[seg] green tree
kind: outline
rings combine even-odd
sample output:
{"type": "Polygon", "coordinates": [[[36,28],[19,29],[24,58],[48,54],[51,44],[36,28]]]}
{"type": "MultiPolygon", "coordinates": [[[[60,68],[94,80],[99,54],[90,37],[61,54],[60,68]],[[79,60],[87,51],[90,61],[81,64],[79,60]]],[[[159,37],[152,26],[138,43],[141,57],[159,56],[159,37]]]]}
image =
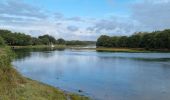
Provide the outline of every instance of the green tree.
{"type": "Polygon", "coordinates": [[[51,44],[50,43],[49,39],[47,38],[41,38],[40,40],[42,44],[47,45],[51,44]]]}
{"type": "Polygon", "coordinates": [[[110,44],[107,46],[112,47],[118,47],[118,43],[119,37],[115,36],[111,37],[110,36],[111,46],[109,46],[110,44]]]}
{"type": "Polygon", "coordinates": [[[127,47],[128,45],[128,37],[127,36],[123,36],[119,38],[117,43],[118,47],[127,47]]]}
{"type": "Polygon", "coordinates": [[[169,48],[170,46],[170,30],[163,30],[165,31],[157,32],[156,31],[155,37],[156,41],[155,42],[156,47],[159,48],[169,48]]]}
{"type": "Polygon", "coordinates": [[[53,36],[47,35],[42,35],[44,36],[39,36],[39,40],[40,38],[43,43],[44,44],[48,44],[51,43],[56,44],[57,42],[57,41],[53,36]],[[44,42],[42,41],[45,40],[44,42]],[[48,42],[49,43],[47,43],[47,42],[48,42]]]}
{"type": "Polygon", "coordinates": [[[11,31],[5,30],[0,30],[0,36],[4,39],[6,44],[11,45],[31,45],[32,44],[31,37],[31,36],[23,34],[24,33],[15,33],[17,32],[13,33],[11,31]]]}
{"type": "Polygon", "coordinates": [[[145,32],[142,32],[136,33],[128,37],[126,36],[121,36],[117,37],[117,36],[110,37],[105,35],[100,36],[97,41],[96,46],[101,47],[99,46],[104,47],[123,47],[138,48],[155,49],[170,49],[170,29],[166,29],[168,30],[161,31],[157,31],[149,33],[145,32]]]}
{"type": "Polygon", "coordinates": [[[63,39],[61,38],[57,40],[57,44],[65,44],[67,42],[63,39]]]}
{"type": "Polygon", "coordinates": [[[133,35],[128,38],[128,47],[135,48],[141,47],[140,46],[141,40],[141,36],[137,34],[133,35]]]}
{"type": "Polygon", "coordinates": [[[39,38],[37,38],[33,37],[32,40],[32,45],[39,45],[43,44],[39,38]]]}
{"type": "Polygon", "coordinates": [[[96,44],[97,47],[112,47],[112,40],[109,36],[103,35],[99,37],[96,44]]]}

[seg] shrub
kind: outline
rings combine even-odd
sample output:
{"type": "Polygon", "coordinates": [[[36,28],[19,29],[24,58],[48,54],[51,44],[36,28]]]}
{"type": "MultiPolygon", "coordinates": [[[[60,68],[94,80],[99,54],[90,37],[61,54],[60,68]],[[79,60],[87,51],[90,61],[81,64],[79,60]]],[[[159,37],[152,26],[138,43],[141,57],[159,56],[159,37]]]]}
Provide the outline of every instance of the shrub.
{"type": "Polygon", "coordinates": [[[13,59],[14,55],[14,54],[9,47],[4,47],[0,49],[0,68],[5,67],[10,67],[12,59],[13,59]]]}

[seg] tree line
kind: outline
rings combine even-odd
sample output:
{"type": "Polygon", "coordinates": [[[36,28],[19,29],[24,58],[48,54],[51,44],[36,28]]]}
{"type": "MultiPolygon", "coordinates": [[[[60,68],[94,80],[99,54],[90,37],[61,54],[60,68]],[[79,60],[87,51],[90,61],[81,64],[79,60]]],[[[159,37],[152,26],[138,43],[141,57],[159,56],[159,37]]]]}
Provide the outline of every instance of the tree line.
{"type": "Polygon", "coordinates": [[[48,35],[45,35],[37,37],[33,37],[29,35],[27,35],[23,33],[16,32],[12,32],[8,30],[0,30],[0,43],[3,39],[4,40],[6,44],[13,46],[21,46],[36,45],[47,45],[52,44],[67,45],[87,45],[91,43],[96,43],[92,41],[81,41],[77,40],[67,41],[61,38],[57,39],[52,36],[48,35]]]}
{"type": "Polygon", "coordinates": [[[137,48],[154,49],[170,49],[170,29],[166,29],[168,30],[159,31],[149,32],[151,33],[147,32],[139,32],[134,34],[130,36],[110,36],[104,35],[100,36],[97,40],[96,46],[99,47],[111,47],[128,48],[137,48]]]}

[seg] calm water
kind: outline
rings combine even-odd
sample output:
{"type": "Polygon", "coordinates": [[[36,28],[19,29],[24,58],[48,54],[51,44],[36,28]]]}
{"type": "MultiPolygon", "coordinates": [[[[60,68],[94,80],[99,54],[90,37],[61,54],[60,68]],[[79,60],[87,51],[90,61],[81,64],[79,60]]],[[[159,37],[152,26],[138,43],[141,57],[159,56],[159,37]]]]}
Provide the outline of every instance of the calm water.
{"type": "Polygon", "coordinates": [[[30,78],[59,88],[68,91],[73,92],[77,92],[80,90],[84,91],[81,94],[89,96],[96,100],[170,100],[170,53],[112,53],[91,51],[75,50],[71,50],[68,49],[64,50],[52,50],[54,51],[46,50],[31,50],[33,51],[26,50],[17,50],[18,57],[13,62],[17,70],[25,76],[30,78]]]}

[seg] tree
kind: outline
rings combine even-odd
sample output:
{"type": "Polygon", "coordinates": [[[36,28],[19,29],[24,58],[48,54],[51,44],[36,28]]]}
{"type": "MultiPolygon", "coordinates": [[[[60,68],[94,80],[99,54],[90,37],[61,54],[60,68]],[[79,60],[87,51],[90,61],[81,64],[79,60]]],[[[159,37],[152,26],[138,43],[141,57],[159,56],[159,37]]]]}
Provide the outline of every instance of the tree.
{"type": "Polygon", "coordinates": [[[32,45],[39,45],[43,44],[39,38],[37,38],[33,37],[32,40],[32,45]]]}
{"type": "Polygon", "coordinates": [[[65,44],[67,42],[63,39],[61,38],[57,40],[57,44],[65,44]]]}
{"type": "Polygon", "coordinates": [[[112,43],[112,41],[110,37],[105,35],[103,35],[99,37],[96,44],[97,47],[111,47],[112,45],[111,41],[112,43]]]}
{"type": "Polygon", "coordinates": [[[169,30],[159,31],[152,32],[150,33],[145,32],[141,33],[143,32],[136,33],[128,37],[126,36],[118,36],[120,37],[115,36],[111,37],[104,35],[100,36],[97,41],[96,46],[98,47],[102,46],[100,47],[122,47],[137,48],[154,49],[170,49],[170,28],[169,30]]]}
{"type": "Polygon", "coordinates": [[[110,47],[109,45],[111,45],[111,47],[119,47],[118,44],[119,37],[115,36],[111,37],[110,38],[111,44],[107,45],[110,47]]]}
{"type": "Polygon", "coordinates": [[[136,34],[131,36],[128,38],[128,47],[135,48],[136,48],[140,47],[141,39],[140,35],[136,34]]]}
{"type": "Polygon", "coordinates": [[[128,37],[127,36],[123,36],[119,38],[117,42],[118,47],[127,47],[128,45],[128,37]]]}
{"type": "Polygon", "coordinates": [[[155,36],[156,39],[155,44],[157,47],[158,48],[169,48],[170,46],[170,30],[163,30],[165,31],[157,32],[155,36]]]}
{"type": "Polygon", "coordinates": [[[39,36],[39,40],[40,39],[42,40],[40,41],[45,40],[45,42],[42,42],[46,44],[52,43],[55,44],[57,43],[57,41],[53,36],[47,35],[42,35],[44,36],[39,36]],[[48,42],[49,43],[47,43],[47,42],[48,42]]]}
{"type": "Polygon", "coordinates": [[[11,31],[5,30],[0,30],[0,35],[4,40],[6,44],[11,45],[31,45],[32,43],[31,36],[23,34],[24,33],[16,33],[18,32],[12,33],[11,31]]]}
{"type": "Polygon", "coordinates": [[[47,45],[51,44],[50,43],[49,39],[47,38],[41,38],[40,40],[42,44],[47,45]]]}

